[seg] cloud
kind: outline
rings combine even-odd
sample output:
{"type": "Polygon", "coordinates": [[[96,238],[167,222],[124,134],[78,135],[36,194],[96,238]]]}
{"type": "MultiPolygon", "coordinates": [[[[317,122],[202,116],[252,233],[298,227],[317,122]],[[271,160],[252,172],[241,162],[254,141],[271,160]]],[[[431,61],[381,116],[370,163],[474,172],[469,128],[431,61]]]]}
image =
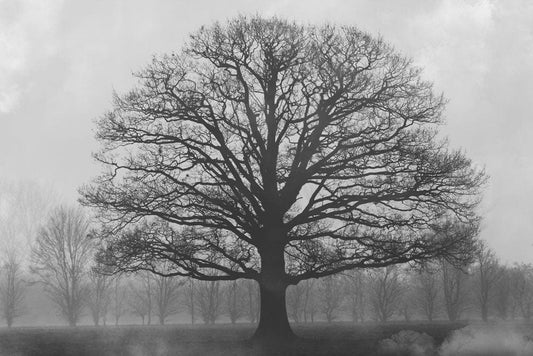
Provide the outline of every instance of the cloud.
{"type": "Polygon", "coordinates": [[[42,58],[50,55],[56,51],[55,41],[53,40],[56,26],[62,5],[62,0],[0,0],[0,113],[6,113],[12,111],[16,106],[25,88],[20,79],[25,76],[33,63],[42,58]]]}
{"type": "Polygon", "coordinates": [[[432,78],[450,78],[450,70],[460,71],[464,74],[472,75],[479,79],[487,72],[488,68],[485,64],[487,56],[490,31],[494,24],[494,4],[489,1],[456,1],[446,0],[439,2],[435,9],[413,19],[410,26],[411,38],[418,43],[419,48],[415,54],[418,64],[425,68],[425,73],[432,78]]]}

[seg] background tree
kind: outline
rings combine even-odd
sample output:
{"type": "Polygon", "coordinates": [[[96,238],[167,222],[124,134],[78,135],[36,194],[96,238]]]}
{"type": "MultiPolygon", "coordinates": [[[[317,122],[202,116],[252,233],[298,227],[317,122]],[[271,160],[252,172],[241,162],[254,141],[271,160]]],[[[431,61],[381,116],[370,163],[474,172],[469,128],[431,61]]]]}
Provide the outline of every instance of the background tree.
{"type": "Polygon", "coordinates": [[[494,290],[494,306],[496,314],[500,319],[506,320],[514,314],[514,308],[512,294],[512,273],[509,267],[504,265],[500,265],[500,278],[496,282],[494,290]]]}
{"type": "Polygon", "coordinates": [[[166,319],[169,317],[178,313],[180,309],[179,300],[180,302],[179,292],[182,285],[185,284],[185,280],[182,280],[176,277],[167,277],[158,275],[154,277],[154,299],[156,308],[155,312],[158,317],[160,325],[164,325],[166,319]]]}
{"type": "Polygon", "coordinates": [[[27,279],[24,275],[24,270],[27,266],[30,250],[37,231],[46,216],[48,209],[56,198],[51,189],[30,181],[6,181],[0,179],[0,302],[1,314],[5,319],[9,328],[15,319],[24,313],[24,297],[27,291],[27,279]]]}
{"type": "Polygon", "coordinates": [[[195,284],[194,279],[190,278],[188,278],[186,286],[186,293],[184,296],[184,303],[188,311],[191,318],[191,324],[194,324],[196,319],[195,318],[196,305],[195,290],[195,284]]]}
{"type": "Polygon", "coordinates": [[[146,323],[150,326],[154,305],[154,282],[152,273],[147,271],[146,271],[135,274],[135,279],[130,284],[131,296],[129,305],[134,313],[141,317],[143,325],[145,322],[145,316],[146,318],[146,323]]]}
{"type": "Polygon", "coordinates": [[[436,267],[431,266],[415,273],[416,282],[415,286],[417,302],[423,314],[427,319],[429,321],[433,321],[438,311],[439,296],[442,290],[439,276],[439,272],[436,267]]]}
{"type": "Polygon", "coordinates": [[[15,249],[22,260],[26,260],[31,252],[28,247],[32,246],[38,230],[44,222],[50,209],[57,200],[58,194],[50,187],[44,186],[31,181],[0,181],[0,204],[2,208],[0,215],[0,241],[8,250],[15,249]]]}
{"type": "Polygon", "coordinates": [[[342,304],[344,295],[343,290],[341,283],[341,279],[337,276],[328,276],[320,280],[319,288],[320,294],[321,310],[327,322],[330,323],[338,317],[338,312],[342,304]]]}
{"type": "Polygon", "coordinates": [[[527,320],[530,320],[533,313],[533,266],[529,264],[518,264],[513,269],[511,286],[512,284],[512,294],[519,311],[522,317],[527,320]]]}
{"type": "Polygon", "coordinates": [[[7,249],[1,262],[0,277],[0,312],[2,316],[6,321],[8,327],[11,327],[16,318],[23,315],[25,311],[24,303],[25,295],[27,287],[27,283],[24,279],[22,265],[22,261],[20,260],[20,256],[14,248],[12,249],[7,249]]]}
{"type": "Polygon", "coordinates": [[[441,265],[444,307],[449,320],[454,321],[458,320],[466,307],[467,297],[466,284],[468,276],[463,269],[444,261],[441,265]]]}
{"type": "Polygon", "coordinates": [[[96,270],[92,270],[88,272],[88,280],[86,302],[91,314],[95,326],[98,326],[101,320],[105,323],[106,317],[111,300],[111,287],[113,282],[113,278],[96,270]]]}
{"type": "Polygon", "coordinates": [[[375,319],[381,322],[387,322],[399,309],[403,291],[401,286],[399,270],[393,266],[383,268],[370,271],[370,301],[375,319]]]}
{"type": "Polygon", "coordinates": [[[346,298],[353,322],[363,322],[365,318],[366,302],[366,295],[368,283],[365,272],[361,270],[355,270],[344,273],[346,298]]]}
{"type": "Polygon", "coordinates": [[[223,298],[222,292],[219,281],[202,281],[197,283],[196,284],[196,300],[195,298],[197,308],[205,324],[214,324],[220,315],[223,298]]]}
{"type": "Polygon", "coordinates": [[[303,284],[305,292],[304,295],[304,301],[303,314],[305,322],[314,322],[314,318],[318,311],[318,300],[316,286],[316,280],[304,280],[303,284]]]}
{"type": "MultiPolygon", "coordinates": [[[[120,319],[127,311],[127,305],[129,301],[129,296],[127,290],[123,284],[124,276],[119,274],[114,276],[111,285],[111,290],[110,307],[112,316],[114,320],[115,325],[118,325],[120,319]]],[[[136,310],[137,314],[143,319],[143,323],[144,325],[144,320],[143,316],[139,315],[140,310],[136,310]]]]}
{"type": "Polygon", "coordinates": [[[84,205],[98,208],[109,246],[100,259],[120,271],[145,270],[207,281],[218,280],[253,279],[258,282],[261,297],[259,325],[254,337],[282,339],[293,337],[286,314],[285,288],[310,278],[324,277],[355,268],[372,268],[413,261],[421,261],[439,256],[458,261],[470,254],[471,236],[432,234],[431,225],[449,215],[466,222],[478,220],[474,212],[480,187],[485,178],[460,151],[452,151],[436,136],[445,102],[441,96],[433,94],[431,84],[420,79],[420,70],[382,41],[352,27],[302,26],[282,20],[242,17],[198,30],[182,51],[155,58],[151,64],[137,74],[140,86],[125,95],[115,97],[113,109],[98,121],[97,134],[103,149],[94,156],[107,169],[82,191],[84,205]],[[159,259],[173,263],[173,270],[158,271],[159,259]]]}
{"type": "Polygon", "coordinates": [[[248,280],[244,282],[246,301],[246,314],[249,320],[252,324],[257,322],[259,318],[259,293],[258,286],[256,282],[252,280],[248,280]]]}
{"type": "Polygon", "coordinates": [[[32,252],[32,270],[44,285],[46,291],[57,306],[60,314],[71,326],[76,325],[82,313],[86,290],[85,280],[88,266],[94,250],[94,243],[89,234],[89,222],[84,213],[79,208],[62,206],[54,210],[38,234],[32,252]]]}
{"type": "Polygon", "coordinates": [[[286,299],[288,316],[296,323],[300,323],[303,319],[304,309],[305,305],[304,304],[306,289],[304,283],[300,283],[296,285],[290,286],[287,290],[287,294],[286,299]]]}
{"type": "Polygon", "coordinates": [[[479,304],[482,320],[487,322],[489,311],[489,306],[493,299],[493,293],[498,281],[501,277],[501,269],[497,258],[493,251],[489,249],[483,241],[480,240],[476,257],[475,275],[477,279],[478,286],[477,291],[477,300],[479,304]]]}
{"type": "Polygon", "coordinates": [[[240,281],[235,280],[230,282],[226,285],[226,295],[227,313],[230,318],[231,323],[234,324],[244,315],[245,309],[245,300],[242,285],[240,281]]]}
{"type": "Polygon", "coordinates": [[[417,303],[416,305],[417,291],[415,285],[415,279],[412,270],[405,268],[399,271],[400,277],[401,287],[400,291],[399,312],[403,317],[405,321],[410,322],[416,312],[417,303]]]}

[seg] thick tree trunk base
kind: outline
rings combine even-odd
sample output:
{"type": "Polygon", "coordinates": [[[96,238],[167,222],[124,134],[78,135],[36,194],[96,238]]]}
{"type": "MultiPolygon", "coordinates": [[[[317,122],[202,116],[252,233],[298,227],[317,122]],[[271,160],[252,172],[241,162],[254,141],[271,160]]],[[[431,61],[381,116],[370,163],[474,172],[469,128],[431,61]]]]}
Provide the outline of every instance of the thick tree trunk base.
{"type": "Polygon", "coordinates": [[[295,345],[299,339],[290,328],[287,330],[277,330],[270,328],[260,328],[258,327],[251,339],[250,342],[254,355],[266,356],[283,355],[291,355],[295,345]]]}
{"type": "Polygon", "coordinates": [[[263,342],[272,343],[289,343],[297,339],[297,337],[294,333],[290,327],[286,328],[282,327],[278,328],[274,328],[270,326],[262,326],[260,323],[251,340],[255,343],[265,343],[263,342]]]}

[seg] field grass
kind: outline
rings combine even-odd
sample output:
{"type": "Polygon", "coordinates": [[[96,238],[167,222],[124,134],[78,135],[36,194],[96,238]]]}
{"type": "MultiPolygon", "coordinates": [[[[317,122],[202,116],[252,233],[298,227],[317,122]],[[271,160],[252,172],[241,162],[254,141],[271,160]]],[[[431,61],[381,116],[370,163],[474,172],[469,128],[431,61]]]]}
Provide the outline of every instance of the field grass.
{"type": "MultiPolygon", "coordinates": [[[[218,324],[213,326],[193,325],[139,326],[123,326],[60,328],[17,328],[0,330],[0,355],[24,356],[29,355],[111,355],[162,355],[238,355],[273,354],[272,350],[260,350],[248,340],[253,333],[255,326],[248,324],[227,325],[218,324]]],[[[375,355],[377,342],[402,330],[412,330],[425,333],[433,337],[436,343],[441,343],[453,330],[464,327],[465,323],[452,323],[438,322],[434,323],[399,323],[381,324],[319,323],[298,325],[292,326],[299,337],[283,354],[298,355],[375,355]]]]}

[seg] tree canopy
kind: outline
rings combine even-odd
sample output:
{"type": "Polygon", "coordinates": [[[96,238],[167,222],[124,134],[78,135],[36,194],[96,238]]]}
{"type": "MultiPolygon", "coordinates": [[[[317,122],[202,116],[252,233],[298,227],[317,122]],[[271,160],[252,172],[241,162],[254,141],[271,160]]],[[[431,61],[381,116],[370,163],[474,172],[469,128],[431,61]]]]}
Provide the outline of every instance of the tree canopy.
{"type": "Polygon", "coordinates": [[[471,258],[470,247],[478,218],[475,211],[485,174],[460,151],[450,149],[447,142],[437,134],[446,100],[433,92],[431,83],[421,80],[421,70],[383,41],[353,27],[303,26],[277,18],[243,17],[201,28],[179,52],[154,57],[151,63],[136,74],[139,86],[124,95],[115,94],[113,108],[97,122],[97,137],[103,149],[94,156],[106,169],[93,183],[81,189],[83,204],[97,208],[108,244],[99,259],[123,271],[143,269],[166,275],[182,275],[204,280],[256,279],[262,287],[279,279],[283,290],[288,285],[354,268],[380,267],[442,256],[452,261],[471,258]],[[451,221],[466,228],[444,229],[451,221]]]}

